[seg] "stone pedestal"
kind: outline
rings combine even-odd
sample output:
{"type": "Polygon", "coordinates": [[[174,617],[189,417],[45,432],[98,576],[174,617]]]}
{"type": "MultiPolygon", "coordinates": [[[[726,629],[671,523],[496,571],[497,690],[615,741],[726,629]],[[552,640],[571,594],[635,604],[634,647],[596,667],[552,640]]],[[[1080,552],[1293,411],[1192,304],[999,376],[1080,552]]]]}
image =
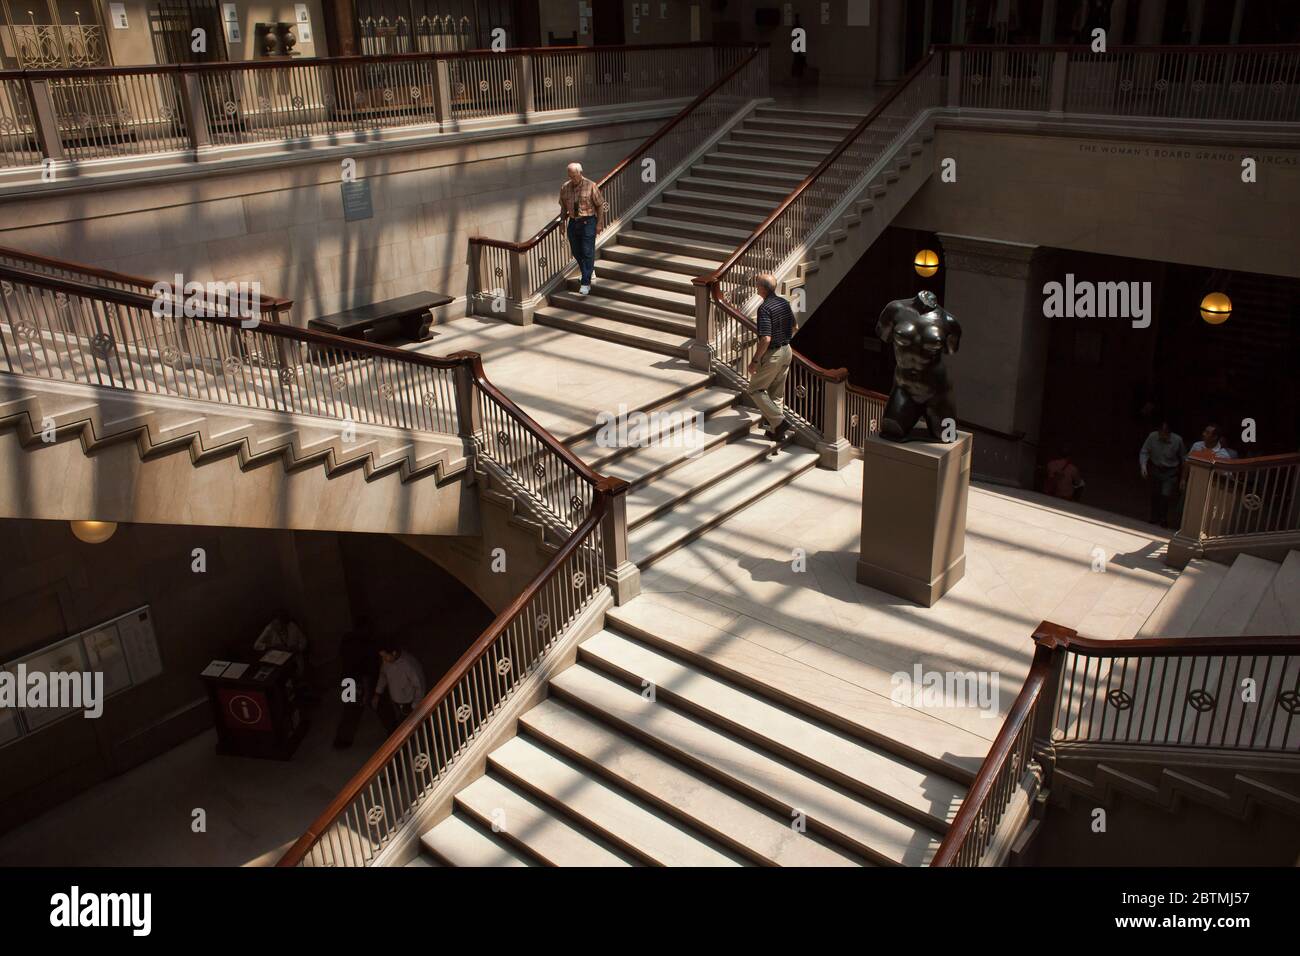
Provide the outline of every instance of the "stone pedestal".
{"type": "Polygon", "coordinates": [[[952,444],[920,440],[897,443],[869,435],[864,451],[861,544],[856,576],[859,582],[925,606],[932,606],[965,575],[964,543],[972,445],[971,434],[962,431],[952,444]]]}

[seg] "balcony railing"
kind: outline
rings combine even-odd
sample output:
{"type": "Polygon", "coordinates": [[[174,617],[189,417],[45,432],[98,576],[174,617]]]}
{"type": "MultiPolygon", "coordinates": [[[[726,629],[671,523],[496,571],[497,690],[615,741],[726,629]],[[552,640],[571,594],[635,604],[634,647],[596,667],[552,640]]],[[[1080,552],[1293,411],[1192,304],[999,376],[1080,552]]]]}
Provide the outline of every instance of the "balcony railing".
{"type": "MultiPolygon", "coordinates": [[[[633,214],[660,185],[673,179],[707,138],[755,99],[767,95],[767,48],[747,47],[742,57],[708,85],[684,108],[597,182],[606,201],[604,229],[615,228],[633,214]],[[653,176],[645,176],[645,159],[653,161],[653,176]]],[[[482,314],[515,318],[573,264],[558,214],[531,238],[520,242],[472,236],[469,251],[473,310],[482,314]]],[[[627,75],[640,77],[630,66],[627,75]]]]}
{"type": "Polygon", "coordinates": [[[1181,525],[1170,543],[1168,563],[1181,567],[1190,559],[1214,553],[1224,555],[1248,551],[1264,553],[1282,552],[1300,545],[1300,453],[1244,459],[1188,458],[1186,465],[1186,490],[1181,525]]]}
{"type": "Polygon", "coordinates": [[[678,100],[693,95],[750,54],[749,46],[706,43],[687,44],[416,53],[277,61],[167,65],[0,72],[0,169],[38,165],[45,159],[82,161],[168,153],[194,153],[215,147],[311,140],[397,128],[447,132],[469,121],[551,114],[608,106],[678,100]]]}
{"type": "Polygon", "coordinates": [[[1081,639],[1075,631],[1044,621],[1033,635],[1035,655],[1024,684],[931,865],[938,866],[974,866],[999,861],[988,856],[1015,795],[1030,772],[1042,786],[1049,786],[1056,755],[1071,746],[1088,745],[1118,752],[1167,748],[1205,752],[1300,755],[1300,636],[1107,640],[1081,639]],[[1239,692],[1246,679],[1253,681],[1254,695],[1239,692]]]}

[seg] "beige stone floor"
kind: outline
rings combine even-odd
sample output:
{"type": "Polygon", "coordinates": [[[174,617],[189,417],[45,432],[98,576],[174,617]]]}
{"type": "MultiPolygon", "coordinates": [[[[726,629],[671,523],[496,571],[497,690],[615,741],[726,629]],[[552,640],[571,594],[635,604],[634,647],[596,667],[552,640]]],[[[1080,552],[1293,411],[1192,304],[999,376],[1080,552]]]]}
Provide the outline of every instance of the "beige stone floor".
{"type": "MultiPolygon", "coordinates": [[[[855,568],[860,541],[861,462],[855,462],[840,472],[814,469],[648,569],[642,576],[643,600],[669,606],[742,639],[751,640],[887,697],[892,675],[920,664],[925,670],[997,672],[999,713],[1005,715],[1023,682],[1032,654],[1031,632],[1042,619],[1075,628],[1088,637],[1131,639],[1174,579],[1161,560],[1165,543],[1157,529],[1079,508],[1068,510],[1036,494],[988,486],[972,486],[969,502],[966,575],[934,608],[925,608],[856,583],[855,568]],[[1107,571],[1092,571],[1094,548],[1106,551],[1107,571]],[[805,550],[807,570],[793,571],[795,549],[805,550]]],[[[941,717],[991,740],[1001,723],[972,709],[948,711],[941,717]]]]}
{"type": "Polygon", "coordinates": [[[690,367],[687,361],[537,325],[522,327],[504,321],[469,316],[433,328],[434,338],[412,349],[440,356],[462,349],[481,353],[487,378],[545,428],[563,440],[594,426],[601,411],[618,412],[618,403],[625,403],[630,410],[666,396],[684,386],[707,381],[707,375],[690,367]]]}

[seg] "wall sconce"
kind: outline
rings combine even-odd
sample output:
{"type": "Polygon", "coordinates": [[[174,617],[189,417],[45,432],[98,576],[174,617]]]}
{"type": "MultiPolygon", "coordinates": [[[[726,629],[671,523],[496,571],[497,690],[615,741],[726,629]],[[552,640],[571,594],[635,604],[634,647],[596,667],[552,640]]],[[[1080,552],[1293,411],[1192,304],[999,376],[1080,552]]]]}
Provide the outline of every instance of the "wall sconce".
{"type": "Polygon", "coordinates": [[[1227,321],[1231,314],[1232,306],[1230,299],[1223,293],[1214,292],[1206,295],[1202,300],[1200,306],[1200,314],[1204,321],[1212,325],[1219,325],[1227,321]]]}
{"type": "Polygon", "coordinates": [[[916,253],[913,263],[915,270],[919,276],[926,278],[933,276],[939,269],[939,256],[931,249],[922,249],[916,253]]]}
{"type": "Polygon", "coordinates": [[[105,521],[85,520],[75,520],[70,522],[71,531],[78,540],[88,544],[97,544],[105,542],[111,538],[117,529],[117,523],[105,521]]]}

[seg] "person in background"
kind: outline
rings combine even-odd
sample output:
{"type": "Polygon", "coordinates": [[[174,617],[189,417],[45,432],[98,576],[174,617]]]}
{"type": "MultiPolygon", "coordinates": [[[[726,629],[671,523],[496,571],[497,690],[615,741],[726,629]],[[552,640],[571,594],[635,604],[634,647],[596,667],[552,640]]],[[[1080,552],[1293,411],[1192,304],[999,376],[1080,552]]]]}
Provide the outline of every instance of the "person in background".
{"type": "Polygon", "coordinates": [[[1084,484],[1078,467],[1072,462],[1068,448],[1063,447],[1059,456],[1047,462],[1044,493],[1067,500],[1077,501],[1081,499],[1081,495],[1084,484]]]}
{"type": "Polygon", "coordinates": [[[380,670],[371,704],[379,713],[388,731],[393,732],[410,713],[425,694],[425,685],[422,667],[414,655],[397,647],[381,646],[379,652],[380,670]]]}
{"type": "Polygon", "coordinates": [[[1179,476],[1187,451],[1181,436],[1172,432],[1167,421],[1161,421],[1158,429],[1150,433],[1142,446],[1139,457],[1141,475],[1150,485],[1150,521],[1162,527],[1168,527],[1170,508],[1178,486],[1179,476]]]}
{"type": "MultiPolygon", "coordinates": [[[[1214,424],[1208,424],[1203,430],[1201,439],[1193,443],[1186,457],[1213,458],[1226,460],[1238,457],[1237,453],[1223,444],[1218,426],[1214,424]]],[[[1181,465],[1180,480],[1180,490],[1185,490],[1190,467],[1185,459],[1181,465]]]]}
{"type": "Polygon", "coordinates": [[[597,233],[605,214],[606,202],[598,186],[583,175],[583,167],[577,162],[568,164],[566,182],[562,185],[559,195],[560,214],[565,227],[571,251],[580,268],[581,279],[579,293],[583,295],[589,294],[594,277],[595,243],[597,233]]]}

